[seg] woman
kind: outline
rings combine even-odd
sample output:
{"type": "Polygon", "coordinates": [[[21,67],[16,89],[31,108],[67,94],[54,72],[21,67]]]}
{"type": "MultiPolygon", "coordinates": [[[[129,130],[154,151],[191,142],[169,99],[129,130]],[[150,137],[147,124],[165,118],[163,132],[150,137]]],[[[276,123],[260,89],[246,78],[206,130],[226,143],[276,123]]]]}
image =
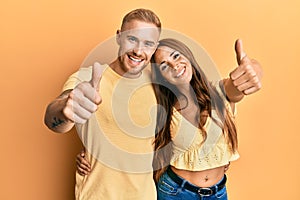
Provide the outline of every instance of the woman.
{"type": "MultiPolygon", "coordinates": [[[[237,133],[234,121],[234,103],[239,101],[244,97],[243,93],[237,90],[230,79],[223,80],[214,84],[208,81],[204,73],[198,64],[189,48],[181,42],[174,39],[164,39],[159,42],[159,46],[152,58],[152,66],[153,84],[158,104],[161,105],[158,110],[155,144],[155,157],[153,162],[153,166],[155,171],[154,178],[157,184],[158,199],[227,199],[226,186],[226,177],[225,172],[230,162],[236,160],[239,156],[237,152],[237,133]]],[[[82,157],[85,153],[81,153],[77,158],[79,172],[89,170],[88,163],[82,157]]]]}
{"type": "Polygon", "coordinates": [[[234,104],[228,102],[222,88],[222,82],[218,83],[214,85],[210,83],[196,61],[192,53],[185,44],[173,39],[165,39],[160,41],[157,50],[154,55],[152,65],[153,78],[156,82],[154,86],[158,104],[162,106],[158,112],[157,129],[155,144],[155,155],[154,164],[155,174],[154,178],[157,184],[158,199],[198,199],[201,197],[205,197],[209,199],[214,199],[218,198],[227,199],[226,188],[226,177],[224,174],[225,169],[229,162],[238,159],[237,148],[237,134],[233,119],[234,104]]]}

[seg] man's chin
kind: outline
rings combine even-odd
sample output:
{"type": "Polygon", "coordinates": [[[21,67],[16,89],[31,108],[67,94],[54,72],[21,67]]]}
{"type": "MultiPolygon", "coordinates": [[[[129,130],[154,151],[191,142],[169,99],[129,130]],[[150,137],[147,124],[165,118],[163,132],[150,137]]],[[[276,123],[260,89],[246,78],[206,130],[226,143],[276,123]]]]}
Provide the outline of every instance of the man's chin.
{"type": "Polygon", "coordinates": [[[146,66],[144,65],[140,65],[142,66],[137,66],[129,68],[129,70],[125,73],[129,76],[136,76],[136,77],[140,76],[143,70],[146,66]]]}

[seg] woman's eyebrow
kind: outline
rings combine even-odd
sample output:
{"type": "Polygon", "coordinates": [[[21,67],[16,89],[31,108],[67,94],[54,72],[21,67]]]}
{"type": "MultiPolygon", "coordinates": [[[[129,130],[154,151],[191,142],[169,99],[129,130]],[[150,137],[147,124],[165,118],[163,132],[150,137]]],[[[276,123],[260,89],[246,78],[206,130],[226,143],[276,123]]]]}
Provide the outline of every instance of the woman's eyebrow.
{"type": "Polygon", "coordinates": [[[167,61],[163,61],[158,65],[160,66],[166,62],[167,61]]]}
{"type": "Polygon", "coordinates": [[[172,56],[176,51],[173,51],[170,55],[171,58],[172,56]]]}
{"type": "MultiPolygon", "coordinates": [[[[172,57],[172,55],[177,51],[175,50],[172,52],[171,52],[169,56],[172,57]]],[[[167,61],[162,61],[159,65],[159,66],[165,63],[167,61]]]]}

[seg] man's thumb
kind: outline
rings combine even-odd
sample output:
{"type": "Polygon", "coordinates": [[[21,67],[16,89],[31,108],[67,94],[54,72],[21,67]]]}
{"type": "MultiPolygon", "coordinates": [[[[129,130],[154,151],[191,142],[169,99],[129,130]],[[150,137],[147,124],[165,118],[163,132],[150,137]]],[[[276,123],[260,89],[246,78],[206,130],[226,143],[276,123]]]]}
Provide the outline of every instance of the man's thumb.
{"type": "Polygon", "coordinates": [[[237,39],[235,43],[235,48],[236,56],[238,64],[240,64],[242,60],[242,59],[246,58],[247,55],[246,54],[243,48],[242,40],[241,39],[237,39]]]}
{"type": "Polygon", "coordinates": [[[90,82],[93,87],[98,91],[99,91],[100,80],[101,80],[104,69],[104,68],[100,63],[96,62],[95,62],[92,69],[92,78],[90,82]]]}

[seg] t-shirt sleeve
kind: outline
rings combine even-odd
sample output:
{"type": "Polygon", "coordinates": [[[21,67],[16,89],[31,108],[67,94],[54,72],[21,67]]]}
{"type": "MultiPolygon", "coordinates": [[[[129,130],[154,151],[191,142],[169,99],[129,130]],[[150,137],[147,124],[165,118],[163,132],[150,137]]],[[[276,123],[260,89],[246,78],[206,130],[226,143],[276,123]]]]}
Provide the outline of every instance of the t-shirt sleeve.
{"type": "Polygon", "coordinates": [[[71,75],[67,80],[64,85],[62,91],[67,91],[65,90],[73,89],[80,83],[85,81],[89,81],[91,80],[92,72],[92,66],[89,67],[81,68],[76,72],[71,75]]]}

